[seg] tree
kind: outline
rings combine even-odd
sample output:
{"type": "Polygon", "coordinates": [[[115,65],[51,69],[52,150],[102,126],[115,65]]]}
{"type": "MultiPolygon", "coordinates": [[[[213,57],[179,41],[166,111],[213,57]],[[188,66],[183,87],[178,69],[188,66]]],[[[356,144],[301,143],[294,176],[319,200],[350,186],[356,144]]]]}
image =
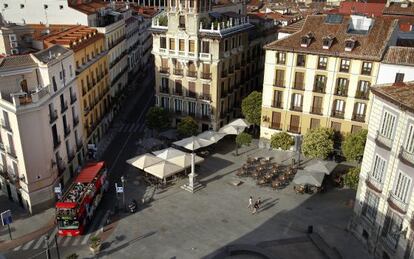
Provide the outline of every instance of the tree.
{"type": "Polygon", "coordinates": [[[146,124],[148,128],[156,130],[161,130],[166,128],[170,125],[168,112],[161,107],[151,107],[148,111],[146,115],[146,124]]]}
{"type": "Polygon", "coordinates": [[[326,159],[333,150],[334,148],[334,133],[332,129],[326,128],[315,128],[317,129],[312,129],[306,133],[303,139],[302,151],[306,157],[311,158],[326,159]]]}
{"type": "Polygon", "coordinates": [[[351,168],[347,173],[344,178],[344,184],[350,188],[356,190],[358,186],[360,170],[359,166],[355,168],[351,168]]]}
{"type": "Polygon", "coordinates": [[[362,129],[358,131],[358,132],[350,134],[347,135],[342,143],[342,151],[347,161],[354,161],[361,162],[363,155],[368,132],[366,129],[362,129]]]}
{"type": "Polygon", "coordinates": [[[294,145],[294,141],[293,137],[286,132],[280,132],[273,134],[271,137],[270,144],[272,148],[277,149],[287,150],[290,149],[291,146],[294,145]]]}
{"type": "Polygon", "coordinates": [[[237,134],[236,141],[236,155],[238,155],[238,147],[240,147],[244,145],[250,145],[252,141],[252,136],[250,134],[243,132],[238,135],[237,134]]]}
{"type": "Polygon", "coordinates": [[[192,118],[193,117],[187,116],[180,121],[177,126],[177,130],[180,135],[186,137],[192,136],[197,134],[198,130],[198,126],[197,122],[192,118]]]}
{"type": "Polygon", "coordinates": [[[261,119],[261,111],[262,97],[262,93],[255,91],[252,92],[252,93],[243,99],[241,107],[242,109],[242,113],[248,122],[254,125],[260,125],[261,119]]]}

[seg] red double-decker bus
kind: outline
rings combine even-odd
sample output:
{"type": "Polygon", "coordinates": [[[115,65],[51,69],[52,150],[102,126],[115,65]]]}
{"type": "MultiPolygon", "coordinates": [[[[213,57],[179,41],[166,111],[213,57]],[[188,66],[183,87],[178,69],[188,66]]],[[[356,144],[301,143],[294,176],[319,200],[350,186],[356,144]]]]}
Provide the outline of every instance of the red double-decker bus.
{"type": "Polygon", "coordinates": [[[56,204],[56,217],[58,229],[58,234],[62,236],[75,236],[83,234],[86,226],[92,219],[96,209],[101,201],[103,194],[107,188],[107,171],[104,162],[96,162],[88,164],[83,168],[70,187],[56,204]]]}

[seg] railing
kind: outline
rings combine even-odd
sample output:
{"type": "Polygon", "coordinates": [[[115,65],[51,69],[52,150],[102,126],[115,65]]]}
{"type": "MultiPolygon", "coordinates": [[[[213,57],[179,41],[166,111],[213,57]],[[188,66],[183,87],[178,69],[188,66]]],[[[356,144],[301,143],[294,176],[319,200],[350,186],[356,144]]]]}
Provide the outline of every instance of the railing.
{"type": "Polygon", "coordinates": [[[174,95],[181,96],[183,95],[183,91],[179,91],[175,90],[174,93],[174,95]]]}
{"type": "Polygon", "coordinates": [[[271,107],[275,108],[279,108],[282,109],[283,107],[282,101],[277,101],[273,100],[271,104],[271,107]]]}
{"type": "Polygon", "coordinates": [[[366,100],[369,99],[369,91],[356,91],[355,96],[355,98],[362,99],[366,100]]]}
{"type": "Polygon", "coordinates": [[[181,75],[182,77],[183,73],[183,69],[174,69],[174,75],[181,75]]]}
{"type": "Polygon", "coordinates": [[[303,108],[304,107],[300,106],[291,105],[291,106],[290,110],[295,111],[302,112],[303,108]]]}
{"type": "Polygon", "coordinates": [[[317,83],[315,84],[314,85],[313,92],[320,93],[325,93],[325,84],[321,84],[317,83]]]}
{"type": "Polygon", "coordinates": [[[77,100],[76,94],[72,93],[71,92],[70,97],[71,102],[69,103],[74,104],[77,100]]]}
{"type": "Polygon", "coordinates": [[[12,132],[12,130],[9,122],[4,120],[5,119],[1,119],[1,124],[2,128],[6,129],[7,131],[12,132]]]}
{"type": "Polygon", "coordinates": [[[66,125],[68,126],[64,128],[64,136],[66,137],[70,134],[71,130],[69,125],[66,125]]]}
{"type": "Polygon", "coordinates": [[[368,175],[365,182],[368,187],[373,190],[377,192],[377,193],[381,193],[383,188],[383,183],[380,182],[376,179],[372,177],[371,172],[368,172],[368,175]]]}
{"type": "Polygon", "coordinates": [[[108,43],[108,50],[109,50],[124,40],[125,40],[125,36],[121,36],[120,38],[115,41],[110,41],[112,42],[108,43]]]}
{"type": "Polygon", "coordinates": [[[414,153],[412,152],[407,151],[404,147],[405,146],[401,146],[400,148],[399,157],[400,161],[404,162],[404,163],[409,165],[410,166],[414,166],[414,153]]]}
{"type": "Polygon", "coordinates": [[[301,128],[299,126],[295,125],[289,125],[288,127],[288,131],[292,133],[300,134],[301,130],[301,128]]]}
{"type": "Polygon", "coordinates": [[[169,88],[167,87],[160,87],[160,93],[170,94],[169,93],[169,88]]]}
{"type": "Polygon", "coordinates": [[[281,123],[271,122],[270,121],[269,128],[273,129],[280,130],[282,129],[282,125],[281,123]]]}
{"type": "Polygon", "coordinates": [[[196,98],[196,93],[191,91],[188,91],[187,93],[187,97],[192,98],[196,98]]]}
{"type": "Polygon", "coordinates": [[[160,67],[159,72],[159,73],[168,74],[169,74],[169,68],[167,67],[160,67]]]}
{"type": "Polygon", "coordinates": [[[211,73],[204,73],[204,71],[201,75],[202,80],[203,79],[206,79],[211,80],[211,73]]]}
{"type": "Polygon", "coordinates": [[[297,83],[299,82],[295,82],[293,86],[293,89],[298,90],[304,90],[304,84],[303,82],[297,83]]]}
{"type": "Polygon", "coordinates": [[[63,102],[65,103],[61,104],[61,113],[64,113],[68,108],[68,106],[67,102],[63,102]]]}
{"type": "Polygon", "coordinates": [[[322,115],[322,107],[318,106],[311,106],[311,111],[309,111],[313,114],[320,115],[322,115]]]}
{"type": "Polygon", "coordinates": [[[274,86],[277,87],[284,88],[285,86],[285,81],[283,80],[277,80],[274,82],[274,86]]]}
{"type": "Polygon", "coordinates": [[[348,89],[345,87],[336,87],[334,94],[334,95],[346,97],[347,95],[348,89]]]}
{"type": "Polygon", "coordinates": [[[352,117],[352,120],[360,122],[365,122],[365,114],[358,114],[354,113],[352,117]]]}
{"type": "Polygon", "coordinates": [[[402,213],[406,213],[408,208],[408,203],[405,202],[401,200],[391,191],[389,191],[389,195],[388,200],[389,205],[394,209],[395,209],[402,213]]]}
{"type": "Polygon", "coordinates": [[[388,138],[388,137],[381,135],[379,131],[377,131],[377,135],[376,136],[375,141],[377,144],[378,145],[391,151],[392,145],[393,140],[388,138]]]}
{"type": "Polygon", "coordinates": [[[53,141],[54,149],[58,148],[60,146],[61,142],[60,136],[59,136],[55,139],[53,139],[53,141]]]}
{"type": "Polygon", "coordinates": [[[333,110],[332,113],[332,115],[331,116],[336,118],[340,118],[343,119],[344,117],[344,111],[333,110]]]}
{"type": "Polygon", "coordinates": [[[212,95],[208,94],[202,93],[204,94],[199,95],[199,98],[203,100],[211,101],[211,96],[212,95]]]}
{"type": "Polygon", "coordinates": [[[197,76],[197,71],[187,71],[187,76],[190,77],[196,78],[197,76]]]}
{"type": "Polygon", "coordinates": [[[58,113],[56,109],[52,111],[48,111],[50,112],[49,115],[50,119],[50,123],[52,123],[56,121],[58,117],[58,113]]]}

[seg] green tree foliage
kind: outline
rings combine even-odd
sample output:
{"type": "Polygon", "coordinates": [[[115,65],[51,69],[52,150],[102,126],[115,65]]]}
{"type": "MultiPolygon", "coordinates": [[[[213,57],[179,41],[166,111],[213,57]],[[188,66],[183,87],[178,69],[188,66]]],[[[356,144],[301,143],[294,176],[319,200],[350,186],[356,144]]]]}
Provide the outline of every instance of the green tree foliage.
{"type": "Polygon", "coordinates": [[[187,116],[180,121],[177,126],[177,130],[180,135],[184,137],[189,137],[197,134],[198,130],[198,126],[197,122],[192,118],[193,117],[187,116]]]}
{"type": "Polygon", "coordinates": [[[357,132],[352,134],[347,135],[342,143],[342,151],[347,161],[354,161],[361,162],[363,155],[368,132],[366,129],[362,129],[357,132]]]}
{"type": "Polygon", "coordinates": [[[270,144],[272,148],[286,150],[290,149],[291,146],[294,145],[294,141],[293,137],[286,132],[280,132],[273,134],[271,137],[270,144]]]}
{"type": "Polygon", "coordinates": [[[65,258],[68,259],[76,259],[80,256],[78,254],[74,253],[73,253],[69,255],[65,258]]]}
{"type": "Polygon", "coordinates": [[[246,145],[250,145],[252,141],[252,136],[250,134],[243,132],[238,135],[237,134],[236,140],[236,144],[241,147],[241,146],[246,145]]]}
{"type": "Polygon", "coordinates": [[[156,130],[161,130],[166,128],[170,125],[168,112],[166,111],[161,107],[151,107],[148,111],[146,115],[146,124],[148,128],[156,130]]]}
{"type": "Polygon", "coordinates": [[[355,168],[351,168],[347,173],[344,178],[344,184],[350,188],[356,190],[358,186],[360,170],[359,166],[355,168]]]}
{"type": "Polygon", "coordinates": [[[310,130],[306,133],[303,139],[302,151],[306,157],[311,158],[326,159],[333,150],[334,148],[334,133],[332,129],[326,128],[318,128],[310,130]]]}
{"type": "Polygon", "coordinates": [[[261,119],[261,111],[262,97],[262,93],[255,91],[252,92],[252,93],[243,99],[241,107],[242,108],[242,112],[247,121],[252,124],[256,125],[260,125],[261,119]]]}

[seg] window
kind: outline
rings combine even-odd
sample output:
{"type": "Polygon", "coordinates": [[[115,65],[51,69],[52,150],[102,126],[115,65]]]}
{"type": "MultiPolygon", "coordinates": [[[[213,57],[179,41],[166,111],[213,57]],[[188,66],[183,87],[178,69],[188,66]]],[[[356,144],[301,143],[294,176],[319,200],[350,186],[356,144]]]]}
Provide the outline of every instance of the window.
{"type": "Polygon", "coordinates": [[[341,130],[341,123],[337,122],[331,122],[331,128],[336,132],[340,132],[341,130]]]}
{"type": "Polygon", "coordinates": [[[370,62],[363,62],[362,67],[361,74],[366,75],[371,75],[372,67],[372,63],[370,62]]]}
{"type": "Polygon", "coordinates": [[[185,29],[185,17],[184,15],[180,15],[179,18],[179,28],[184,29],[185,29]]]}
{"type": "Polygon", "coordinates": [[[320,119],[311,118],[310,126],[310,130],[311,129],[319,128],[320,126],[320,119]]]}
{"type": "Polygon", "coordinates": [[[277,52],[276,55],[276,60],[277,64],[285,64],[286,62],[286,53],[284,52],[277,52]]]}
{"type": "MultiPolygon", "coordinates": [[[[402,219],[397,213],[390,210],[389,209],[384,223],[382,235],[385,236],[390,245],[394,248],[396,248],[400,237],[400,232],[402,228],[402,219]]],[[[386,258],[388,257],[383,257],[386,258]]]]}
{"type": "Polygon", "coordinates": [[[201,108],[202,116],[210,116],[211,110],[210,105],[208,104],[201,104],[201,108]]]}
{"type": "Polygon", "coordinates": [[[345,105],[345,101],[343,100],[338,100],[340,99],[336,100],[335,99],[334,104],[332,114],[333,117],[342,118],[344,118],[345,105]]]}
{"type": "Polygon", "coordinates": [[[318,69],[323,69],[324,71],[327,67],[328,58],[326,57],[320,56],[318,60],[318,69]]]}
{"type": "Polygon", "coordinates": [[[389,139],[392,139],[396,122],[396,116],[387,111],[384,111],[383,115],[382,124],[380,128],[380,134],[385,137],[389,139]]]}
{"type": "Polygon", "coordinates": [[[303,99],[301,94],[294,93],[293,95],[292,93],[292,110],[294,110],[301,111],[302,109],[302,99],[303,99]]]}
{"type": "Polygon", "coordinates": [[[313,103],[311,109],[311,111],[312,113],[322,115],[322,109],[323,101],[323,97],[319,96],[314,96],[313,99],[313,103]]]}
{"type": "Polygon", "coordinates": [[[284,87],[285,85],[284,75],[285,71],[283,70],[278,70],[277,68],[275,75],[275,86],[280,87],[284,87]]]}
{"type": "Polygon", "coordinates": [[[229,47],[228,48],[229,43],[228,45],[228,40],[225,40],[224,43],[224,51],[228,51],[229,47]]]}
{"type": "Polygon", "coordinates": [[[174,103],[175,112],[181,112],[182,110],[182,100],[178,99],[176,99],[175,98],[174,103]]]}
{"type": "Polygon", "coordinates": [[[69,65],[69,72],[71,78],[73,76],[72,65],[69,65]]]}
{"type": "Polygon", "coordinates": [[[347,96],[347,95],[349,80],[345,78],[338,78],[337,81],[337,85],[335,90],[335,94],[341,96],[347,96]]]}
{"type": "Polygon", "coordinates": [[[352,51],[356,44],[356,40],[354,39],[347,39],[345,42],[345,51],[349,51],[348,52],[352,51]]]}
{"type": "Polygon", "coordinates": [[[201,42],[202,48],[202,53],[209,53],[209,41],[203,41],[201,42]]]}
{"type": "Polygon", "coordinates": [[[182,95],[182,84],[181,80],[177,80],[175,83],[175,94],[182,95]]]}
{"type": "Polygon", "coordinates": [[[375,222],[379,201],[379,197],[369,191],[367,191],[366,194],[364,206],[362,210],[362,214],[368,218],[371,222],[375,222]]]}
{"type": "Polygon", "coordinates": [[[302,72],[295,72],[295,79],[293,88],[296,89],[300,90],[304,90],[304,73],[302,72]]]}
{"type": "Polygon", "coordinates": [[[281,127],[281,113],[279,112],[272,112],[272,118],[270,128],[276,129],[280,129],[281,127]]]}
{"type": "Polygon", "coordinates": [[[412,124],[410,124],[407,131],[407,136],[404,147],[405,150],[410,153],[414,153],[414,125],[412,124]]]}
{"type": "Polygon", "coordinates": [[[297,57],[297,61],[296,65],[301,67],[305,67],[306,59],[306,55],[298,54],[297,57]]]}
{"type": "Polygon", "coordinates": [[[366,104],[364,103],[356,102],[354,105],[353,121],[354,120],[362,122],[365,122],[365,118],[366,104]]]}
{"type": "Polygon", "coordinates": [[[195,51],[195,41],[193,40],[189,40],[189,52],[194,53],[195,51]]]}
{"type": "Polygon", "coordinates": [[[405,203],[408,203],[410,196],[411,178],[407,175],[401,171],[399,171],[399,172],[393,193],[396,198],[405,203]]]}
{"type": "Polygon", "coordinates": [[[315,77],[314,88],[314,92],[324,93],[326,85],[327,77],[323,75],[316,75],[315,77]]]}
{"type": "Polygon", "coordinates": [[[196,87],[195,82],[189,82],[188,85],[189,89],[188,90],[188,96],[194,98],[196,97],[196,87]]]}
{"type": "Polygon", "coordinates": [[[165,49],[167,48],[166,37],[160,37],[160,48],[165,49]]]}
{"type": "Polygon", "coordinates": [[[346,59],[342,59],[340,65],[340,72],[349,72],[350,64],[350,60],[346,59]]]}
{"type": "Polygon", "coordinates": [[[370,83],[369,81],[360,80],[358,83],[357,90],[355,96],[357,98],[364,99],[368,99],[369,95],[369,91],[370,83]]]}
{"type": "Polygon", "coordinates": [[[57,86],[55,78],[55,76],[52,76],[52,82],[54,91],[57,91],[57,86]]]}
{"type": "Polygon", "coordinates": [[[194,102],[188,102],[188,111],[189,115],[193,115],[194,117],[196,110],[196,103],[194,102]]]}
{"type": "Polygon", "coordinates": [[[273,94],[272,108],[273,107],[278,108],[282,108],[282,101],[283,95],[283,91],[279,91],[275,90],[273,94]]]}
{"type": "Polygon", "coordinates": [[[179,51],[185,51],[185,44],[184,39],[179,39],[179,51]]]}
{"type": "Polygon", "coordinates": [[[396,73],[395,80],[396,83],[401,82],[405,81],[404,80],[404,73],[396,73]]]}
{"type": "Polygon", "coordinates": [[[386,160],[376,154],[375,157],[372,169],[371,175],[373,179],[380,183],[383,183],[385,173],[386,169],[386,160]]]}
{"type": "Polygon", "coordinates": [[[169,41],[169,49],[171,50],[175,50],[175,38],[170,38],[169,41]]]}
{"type": "Polygon", "coordinates": [[[356,133],[362,129],[362,127],[361,126],[353,125],[351,127],[351,134],[352,134],[356,133]]]}

